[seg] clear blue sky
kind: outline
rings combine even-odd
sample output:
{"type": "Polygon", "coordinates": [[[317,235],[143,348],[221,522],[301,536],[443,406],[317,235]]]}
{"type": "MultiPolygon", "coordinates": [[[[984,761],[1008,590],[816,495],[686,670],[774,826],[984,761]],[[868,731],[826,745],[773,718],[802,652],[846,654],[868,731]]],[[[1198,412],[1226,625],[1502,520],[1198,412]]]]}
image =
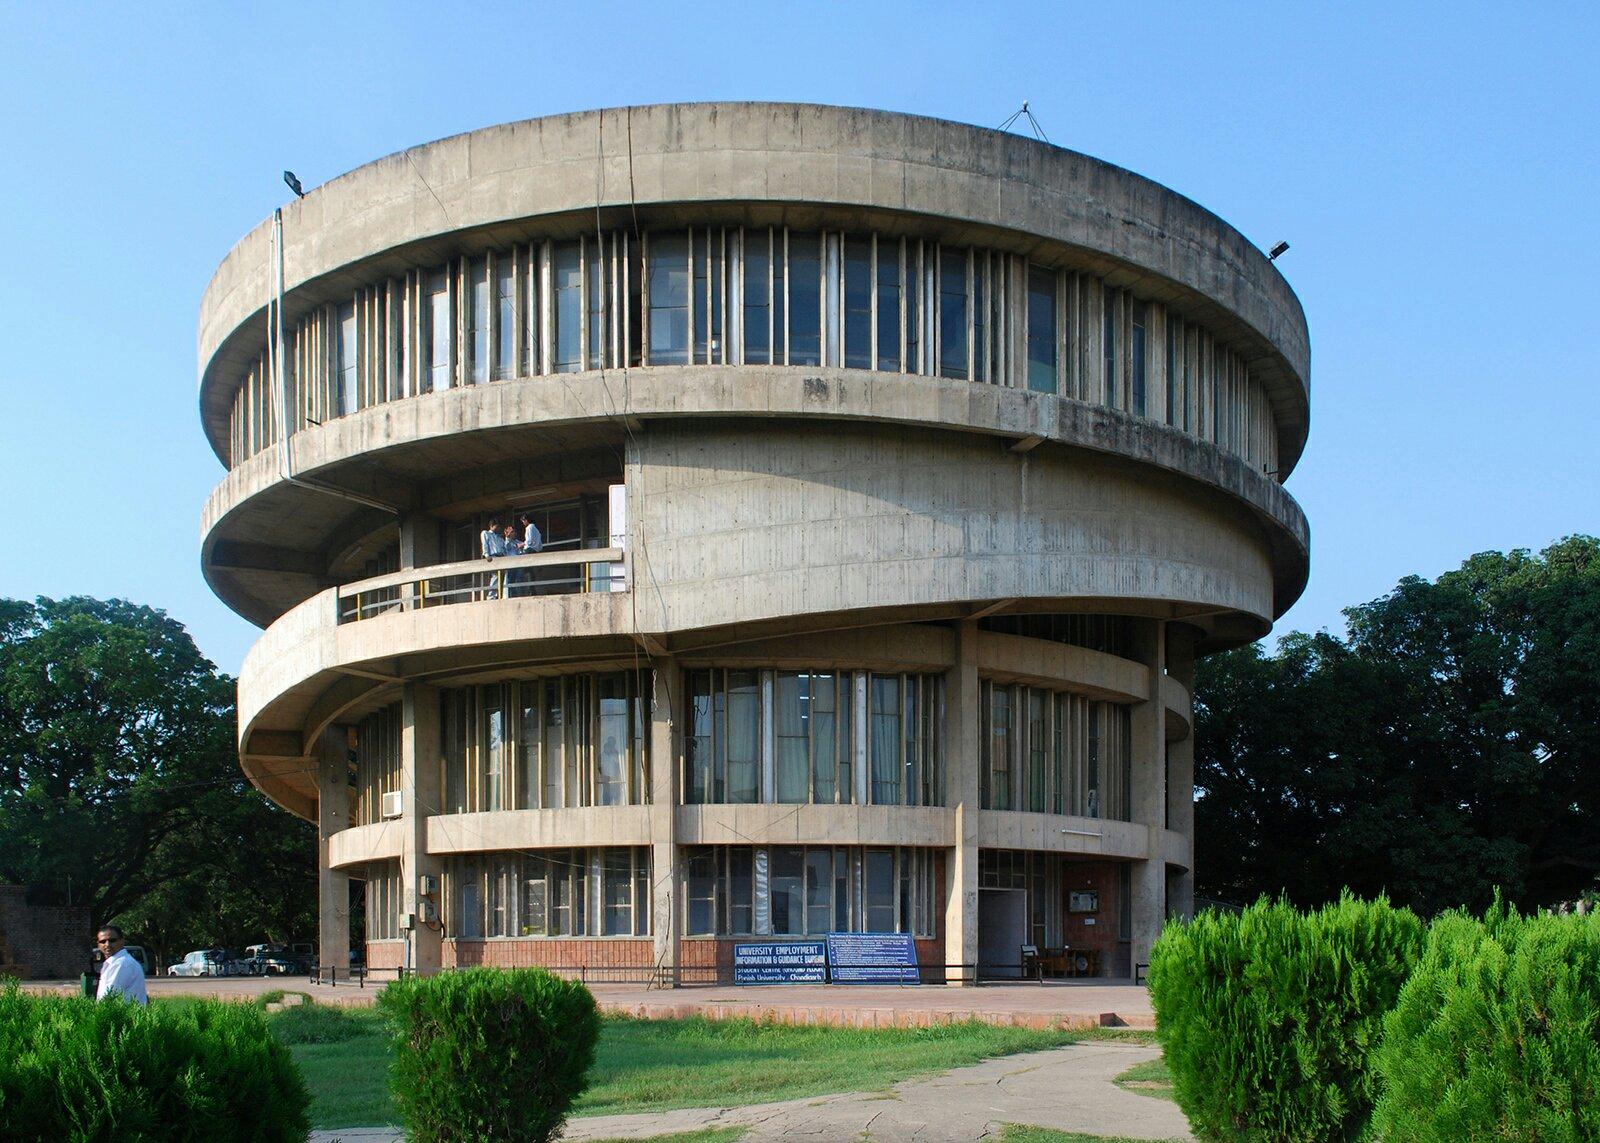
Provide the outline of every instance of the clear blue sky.
{"type": "Polygon", "coordinates": [[[1600,532],[1600,305],[1595,286],[1600,250],[1600,19],[1594,6],[1356,5],[715,5],[295,5],[74,7],[0,2],[0,460],[0,596],[117,595],[166,608],[224,670],[236,671],[255,630],[212,598],[198,571],[198,511],[222,471],[203,440],[196,408],[195,316],[201,290],[226,250],[286,195],[278,172],[291,167],[309,187],[398,148],[501,121],[598,106],[697,99],[783,99],[871,106],[997,126],[1027,98],[1053,141],[1144,173],[1211,208],[1260,245],[1291,241],[1281,265],[1309,314],[1313,350],[1312,433],[1305,459],[1288,483],[1313,525],[1312,583],[1278,630],[1341,627],[1340,607],[1381,595],[1406,573],[1434,576],[1484,548],[1540,547],[1571,531],[1600,532]]]}

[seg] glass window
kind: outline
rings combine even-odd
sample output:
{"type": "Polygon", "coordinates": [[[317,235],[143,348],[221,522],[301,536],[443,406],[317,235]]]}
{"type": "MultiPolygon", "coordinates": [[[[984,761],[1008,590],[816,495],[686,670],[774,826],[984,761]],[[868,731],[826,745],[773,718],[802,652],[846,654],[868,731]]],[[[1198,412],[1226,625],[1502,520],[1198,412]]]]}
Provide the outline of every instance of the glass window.
{"type": "Polygon", "coordinates": [[[563,702],[564,680],[552,679],[544,683],[543,754],[544,781],[543,808],[556,808],[567,804],[564,797],[566,791],[565,772],[567,766],[566,721],[566,708],[563,702]]]}
{"type": "Polygon", "coordinates": [[[811,675],[791,672],[778,672],[775,685],[776,719],[776,801],[783,803],[801,803],[809,801],[809,749],[808,720],[810,701],[809,686],[811,675]]]}
{"type": "Polygon", "coordinates": [[[685,935],[709,935],[717,932],[716,892],[718,881],[718,851],[707,849],[691,850],[686,856],[684,866],[685,892],[685,935]]]}
{"type": "Polygon", "coordinates": [[[805,850],[799,847],[773,847],[771,851],[770,899],[772,928],[772,935],[803,935],[806,931],[804,923],[804,863],[805,850]]]}
{"type": "Polygon", "coordinates": [[[1132,412],[1141,416],[1146,415],[1146,400],[1147,378],[1145,310],[1143,302],[1131,301],[1129,306],[1131,329],[1130,361],[1132,398],[1132,412]]]}
{"type": "Polygon", "coordinates": [[[1086,817],[1097,818],[1101,817],[1100,794],[1101,723],[1101,703],[1089,703],[1088,708],[1088,726],[1084,810],[1086,817]]]}
{"type": "Polygon", "coordinates": [[[1103,402],[1113,408],[1121,408],[1121,378],[1118,370],[1119,326],[1118,320],[1119,294],[1110,287],[1102,287],[1103,313],[1102,347],[1103,351],[1103,402]]]}
{"type": "Polygon", "coordinates": [[[467,337],[470,354],[470,378],[473,383],[486,383],[490,377],[490,302],[488,274],[486,259],[476,259],[468,264],[468,283],[469,303],[467,313],[468,328],[467,337]]]}
{"type": "Polygon", "coordinates": [[[516,345],[516,325],[515,256],[510,254],[497,257],[495,264],[496,347],[494,376],[498,379],[507,379],[515,374],[518,364],[516,345]]]}
{"type": "Polygon", "coordinates": [[[628,681],[626,675],[606,675],[599,678],[599,741],[596,804],[604,806],[625,804],[629,799],[625,780],[624,757],[630,743],[628,681]]]}
{"type": "Polygon", "coordinates": [[[633,850],[629,848],[611,848],[604,851],[602,862],[602,936],[631,936],[634,930],[633,869],[633,850]]]}
{"type": "Polygon", "coordinates": [[[789,233],[787,237],[788,271],[788,365],[819,365],[821,360],[821,240],[818,234],[789,233]]]}
{"type": "Polygon", "coordinates": [[[534,935],[547,935],[548,929],[549,865],[543,856],[524,856],[522,860],[522,879],[520,901],[520,934],[525,936],[534,935]]]}
{"type": "Polygon", "coordinates": [[[337,395],[337,413],[344,416],[353,413],[359,409],[357,361],[357,324],[354,303],[346,303],[338,306],[337,319],[338,326],[337,395]]]}
{"type": "Polygon", "coordinates": [[[728,890],[727,894],[728,910],[728,932],[740,934],[755,933],[754,912],[755,895],[754,850],[749,847],[733,847],[728,852],[728,890]]]}
{"type": "Polygon", "coordinates": [[[587,330],[587,369],[603,368],[607,364],[606,347],[608,340],[607,316],[608,310],[606,291],[607,282],[604,235],[585,240],[586,256],[586,270],[585,279],[587,330]]]}
{"type": "MultiPolygon", "coordinates": [[[[806,934],[811,935],[822,935],[836,930],[833,914],[834,884],[833,868],[835,851],[825,848],[812,848],[805,851],[806,934]]],[[[848,927],[842,924],[838,929],[848,927]]]]}
{"type": "Polygon", "coordinates": [[[485,765],[484,778],[484,795],[479,801],[485,810],[494,811],[501,810],[505,773],[506,729],[502,686],[489,686],[484,689],[483,705],[485,765]]]}
{"type": "Polygon", "coordinates": [[[649,364],[686,365],[689,360],[689,309],[690,279],[688,261],[688,237],[683,233],[651,235],[649,248],[648,287],[649,321],[649,364]]]}
{"type": "Polygon", "coordinates": [[[427,387],[428,391],[441,391],[451,387],[454,337],[447,272],[439,271],[428,276],[423,311],[425,325],[424,338],[426,345],[423,359],[428,362],[427,387]]]}
{"type": "Polygon", "coordinates": [[[1011,757],[1012,753],[1012,689],[1006,686],[989,684],[990,700],[985,706],[987,720],[983,774],[987,779],[985,806],[991,809],[1012,809],[1011,757]]]}
{"type": "Polygon", "coordinates": [[[897,675],[875,676],[871,680],[871,711],[869,744],[871,765],[871,802],[877,805],[902,803],[901,780],[901,697],[902,677],[897,675]]]}
{"type": "Polygon", "coordinates": [[[848,677],[830,673],[813,673],[810,677],[808,720],[811,735],[812,761],[812,801],[819,803],[847,802],[852,801],[847,767],[841,783],[839,749],[849,750],[849,712],[848,677]]]}
{"type": "Polygon", "coordinates": [[[727,801],[731,803],[753,803],[760,800],[761,697],[759,672],[751,670],[727,671],[727,801]]]}
{"type": "Polygon", "coordinates": [[[576,371],[582,369],[582,352],[581,329],[583,306],[581,244],[575,240],[555,244],[553,259],[555,328],[554,345],[554,367],[557,372],[576,371]]]}
{"type": "Polygon", "coordinates": [[[1027,727],[1028,739],[1027,755],[1028,771],[1026,776],[1027,808],[1034,812],[1047,812],[1049,808],[1047,797],[1047,730],[1046,713],[1048,696],[1045,692],[1029,689],[1028,694],[1027,727]]]}
{"type": "Polygon", "coordinates": [[[866,849],[863,855],[863,889],[864,893],[863,932],[894,932],[896,927],[895,890],[895,852],[891,849],[866,849]]]}
{"type": "Polygon", "coordinates": [[[939,375],[963,380],[968,377],[968,292],[967,251],[961,248],[941,247],[939,253],[939,375]]]}
{"type": "MultiPolygon", "coordinates": [[[[846,238],[844,246],[843,287],[844,331],[844,366],[851,368],[872,368],[874,349],[872,341],[872,239],[864,236],[846,238]]],[[[898,321],[897,310],[892,320],[898,321]]]]}
{"type": "Polygon", "coordinates": [[[772,362],[771,301],[771,231],[766,229],[748,229],[744,233],[743,300],[743,326],[744,362],[750,364],[767,364],[772,362]]]}
{"type": "Polygon", "coordinates": [[[879,238],[877,242],[877,370],[901,372],[901,289],[900,240],[879,238]]]}
{"type": "Polygon", "coordinates": [[[684,799],[686,804],[705,804],[713,801],[714,747],[714,708],[712,672],[707,670],[689,672],[688,682],[689,714],[685,745],[684,799]]]}
{"type": "Polygon", "coordinates": [[[1059,341],[1057,326],[1057,277],[1054,271],[1030,266],[1027,320],[1028,324],[1028,387],[1034,391],[1052,393],[1057,392],[1057,358],[1059,341]]]}

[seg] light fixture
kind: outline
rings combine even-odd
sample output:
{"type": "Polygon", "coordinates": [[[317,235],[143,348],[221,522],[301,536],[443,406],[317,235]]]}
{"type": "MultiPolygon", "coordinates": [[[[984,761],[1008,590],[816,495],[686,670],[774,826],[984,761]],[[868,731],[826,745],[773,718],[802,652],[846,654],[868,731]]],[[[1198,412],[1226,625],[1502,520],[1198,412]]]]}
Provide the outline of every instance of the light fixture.
{"type": "Polygon", "coordinates": [[[305,195],[302,185],[296,176],[292,171],[284,170],[283,175],[284,181],[293,192],[299,197],[303,198],[305,195]]]}
{"type": "Polygon", "coordinates": [[[1270,261],[1274,261],[1281,255],[1289,250],[1290,246],[1287,241],[1280,241],[1270,249],[1268,256],[1270,261]]]}

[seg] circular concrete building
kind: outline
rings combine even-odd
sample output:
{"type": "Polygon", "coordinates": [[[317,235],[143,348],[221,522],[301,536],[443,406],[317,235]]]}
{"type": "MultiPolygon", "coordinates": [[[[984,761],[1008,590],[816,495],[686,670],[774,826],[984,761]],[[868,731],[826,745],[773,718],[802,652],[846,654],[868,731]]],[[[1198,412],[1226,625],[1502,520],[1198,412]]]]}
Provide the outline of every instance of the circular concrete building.
{"type": "Polygon", "coordinates": [[[340,966],[352,931],[350,879],[364,881],[366,962],[374,967],[536,964],[673,983],[725,975],[737,942],[799,940],[837,932],[910,934],[928,980],[1046,971],[1130,977],[1167,918],[1193,909],[1191,682],[1195,657],[1262,637],[1306,584],[1308,525],[1282,486],[1308,436],[1308,335],[1298,299],[1257,247],[1193,202],[1126,170],[1015,135],[893,113],[784,104],[694,104],[605,110],[495,126],[386,157],[310,191],[236,245],[205,292],[198,331],[204,431],[229,472],[204,507],[202,567],[218,596],[264,630],[238,682],[241,765],[269,798],[319,825],[322,963],[340,966]]]}

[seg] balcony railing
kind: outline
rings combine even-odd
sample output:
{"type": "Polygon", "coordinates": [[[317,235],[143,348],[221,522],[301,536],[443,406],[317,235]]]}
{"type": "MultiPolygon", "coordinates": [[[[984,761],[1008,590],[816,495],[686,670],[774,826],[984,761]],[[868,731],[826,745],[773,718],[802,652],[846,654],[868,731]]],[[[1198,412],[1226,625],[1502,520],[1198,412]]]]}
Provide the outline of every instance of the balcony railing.
{"type": "Polygon", "coordinates": [[[338,623],[350,623],[392,612],[488,600],[501,600],[544,595],[627,590],[623,549],[616,548],[547,551],[528,555],[471,560],[395,572],[340,586],[336,592],[338,623]]]}

